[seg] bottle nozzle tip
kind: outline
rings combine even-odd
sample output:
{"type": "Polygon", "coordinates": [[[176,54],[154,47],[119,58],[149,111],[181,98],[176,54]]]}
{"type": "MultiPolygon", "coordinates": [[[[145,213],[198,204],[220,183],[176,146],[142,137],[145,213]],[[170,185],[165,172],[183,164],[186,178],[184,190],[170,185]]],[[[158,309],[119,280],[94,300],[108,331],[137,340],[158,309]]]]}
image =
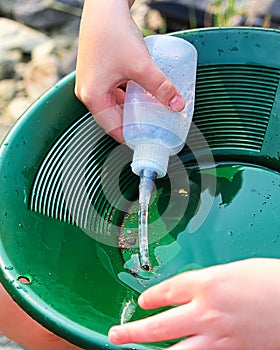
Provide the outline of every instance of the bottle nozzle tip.
{"type": "Polygon", "coordinates": [[[147,264],[143,264],[142,267],[145,271],[150,271],[151,270],[151,266],[147,264]]]}

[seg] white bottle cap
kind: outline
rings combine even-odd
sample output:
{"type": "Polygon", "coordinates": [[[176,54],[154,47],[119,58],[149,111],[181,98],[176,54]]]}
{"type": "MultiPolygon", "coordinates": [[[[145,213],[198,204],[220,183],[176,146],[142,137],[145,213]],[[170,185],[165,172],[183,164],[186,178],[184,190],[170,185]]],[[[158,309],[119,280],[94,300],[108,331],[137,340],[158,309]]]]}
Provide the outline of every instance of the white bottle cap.
{"type": "Polygon", "coordinates": [[[147,169],[151,169],[157,174],[157,178],[160,178],[166,175],[169,159],[170,153],[168,149],[160,144],[155,144],[151,143],[149,144],[136,144],[134,150],[133,160],[131,166],[133,172],[139,176],[142,170],[147,169]]]}

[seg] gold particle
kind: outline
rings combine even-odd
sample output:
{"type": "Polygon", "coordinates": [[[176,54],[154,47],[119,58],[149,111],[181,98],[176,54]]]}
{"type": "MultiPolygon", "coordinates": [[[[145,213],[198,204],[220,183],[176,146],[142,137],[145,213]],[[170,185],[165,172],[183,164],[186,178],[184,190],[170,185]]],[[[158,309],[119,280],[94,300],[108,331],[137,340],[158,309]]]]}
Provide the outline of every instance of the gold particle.
{"type": "Polygon", "coordinates": [[[181,195],[186,197],[187,195],[188,197],[188,191],[183,188],[182,188],[178,190],[178,193],[181,194],[181,195]]]}

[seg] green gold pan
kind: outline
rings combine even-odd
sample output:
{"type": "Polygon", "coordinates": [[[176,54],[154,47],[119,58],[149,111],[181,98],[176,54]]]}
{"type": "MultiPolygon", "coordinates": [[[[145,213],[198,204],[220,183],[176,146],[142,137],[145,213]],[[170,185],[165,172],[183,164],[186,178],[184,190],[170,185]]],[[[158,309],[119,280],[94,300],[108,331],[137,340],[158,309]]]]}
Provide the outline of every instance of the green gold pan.
{"type": "Polygon", "coordinates": [[[162,349],[173,342],[166,342],[157,344],[114,346],[108,342],[107,331],[113,325],[148,316],[151,312],[141,310],[136,303],[139,293],[148,287],[180,272],[252,257],[280,257],[280,158],[280,32],[274,30],[242,28],[215,28],[174,33],[194,44],[198,51],[198,67],[194,121],[185,147],[178,157],[171,158],[168,175],[156,183],[149,215],[150,253],[153,270],[149,272],[142,271],[139,266],[137,239],[137,212],[138,178],[129,170],[132,153],[125,145],[119,145],[103,132],[86,109],[74,96],[75,73],[66,77],[34,103],[23,115],[12,129],[1,146],[0,161],[0,280],[19,305],[38,321],[57,334],[85,349],[162,349]]]}

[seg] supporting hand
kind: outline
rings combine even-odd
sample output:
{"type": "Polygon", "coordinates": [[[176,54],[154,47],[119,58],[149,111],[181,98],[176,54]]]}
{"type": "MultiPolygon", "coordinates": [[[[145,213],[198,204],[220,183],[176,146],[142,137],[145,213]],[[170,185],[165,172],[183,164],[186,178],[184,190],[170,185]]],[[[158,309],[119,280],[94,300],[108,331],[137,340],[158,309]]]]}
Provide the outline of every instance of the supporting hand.
{"type": "Polygon", "coordinates": [[[145,319],[113,327],[109,332],[109,339],[116,344],[136,342],[154,342],[185,337],[169,349],[178,350],[270,350],[280,349],[280,335],[279,331],[280,317],[280,260],[274,259],[249,259],[222,265],[211,267],[200,270],[183,273],[152,287],[144,292],[139,298],[139,305],[145,309],[152,309],[165,306],[179,305],[168,310],[145,319]]]}

